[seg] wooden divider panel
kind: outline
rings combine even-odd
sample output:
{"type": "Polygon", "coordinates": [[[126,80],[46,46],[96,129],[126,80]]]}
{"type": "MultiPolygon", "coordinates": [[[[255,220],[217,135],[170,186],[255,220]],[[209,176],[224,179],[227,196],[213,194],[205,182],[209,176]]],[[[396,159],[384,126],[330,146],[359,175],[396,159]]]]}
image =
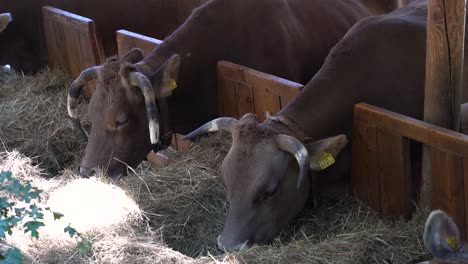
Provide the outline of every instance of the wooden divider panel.
{"type": "MultiPolygon", "coordinates": [[[[48,54],[49,67],[61,67],[73,77],[77,77],[83,70],[89,67],[101,64],[105,60],[101,42],[97,38],[93,21],[87,18],[52,7],[48,6],[42,7],[43,23],[48,54]]],[[[94,90],[96,84],[90,83],[84,89],[84,94],[89,97],[94,90]]]]}
{"type": "Polygon", "coordinates": [[[410,216],[412,208],[412,200],[418,190],[417,181],[411,177],[411,163],[409,155],[409,139],[423,143],[431,148],[432,171],[432,205],[434,209],[442,209],[452,216],[460,228],[463,235],[467,235],[468,220],[465,215],[468,210],[468,198],[465,194],[468,189],[468,136],[380,108],[362,103],[355,105],[354,116],[352,186],[358,197],[371,204],[374,209],[380,209],[383,214],[398,217],[410,216]],[[373,145],[377,142],[378,153],[377,157],[366,149],[368,145],[373,145]],[[371,126],[377,130],[377,141],[372,134],[364,133],[371,126]],[[375,163],[378,167],[378,180],[375,180],[375,163]],[[381,200],[381,204],[376,206],[377,195],[381,200]],[[375,187],[375,181],[380,182],[380,187],[375,187]],[[380,192],[375,196],[374,192],[380,192]]]}
{"type": "Polygon", "coordinates": [[[409,218],[413,208],[413,204],[411,203],[413,186],[411,174],[410,162],[410,152],[409,139],[401,136],[393,134],[385,130],[379,129],[377,137],[378,139],[378,155],[381,201],[382,214],[388,216],[401,216],[409,218]]]}
{"type": "MultiPolygon", "coordinates": [[[[462,159],[463,165],[463,174],[464,190],[467,190],[468,190],[468,159],[467,157],[463,157],[462,159]]],[[[465,191],[464,192],[464,201],[465,209],[464,207],[465,215],[465,224],[464,222],[465,228],[465,238],[468,238],[468,193],[465,191]]]]}
{"type": "Polygon", "coordinates": [[[439,150],[435,148],[431,148],[431,163],[432,195],[431,200],[433,209],[442,209],[450,215],[461,229],[463,234],[466,232],[464,228],[465,224],[465,204],[463,174],[463,169],[462,158],[459,156],[439,150]]]}
{"type": "Polygon", "coordinates": [[[116,36],[118,47],[118,56],[121,58],[129,51],[134,48],[138,48],[142,50],[145,56],[149,55],[158,45],[162,43],[161,40],[149,37],[129,31],[125,30],[119,30],[116,32],[116,36]]]}
{"type": "Polygon", "coordinates": [[[219,110],[220,116],[231,116],[237,118],[241,117],[247,113],[255,113],[260,122],[266,119],[266,113],[275,114],[280,110],[296,96],[303,87],[303,85],[261,72],[239,65],[224,61],[218,62],[218,78],[219,110]]]}
{"type": "Polygon", "coordinates": [[[352,155],[353,159],[352,170],[352,184],[353,192],[362,200],[368,203],[370,207],[378,212],[382,211],[381,210],[380,185],[380,180],[378,176],[377,141],[377,131],[375,126],[361,121],[354,121],[353,136],[352,155]]]}

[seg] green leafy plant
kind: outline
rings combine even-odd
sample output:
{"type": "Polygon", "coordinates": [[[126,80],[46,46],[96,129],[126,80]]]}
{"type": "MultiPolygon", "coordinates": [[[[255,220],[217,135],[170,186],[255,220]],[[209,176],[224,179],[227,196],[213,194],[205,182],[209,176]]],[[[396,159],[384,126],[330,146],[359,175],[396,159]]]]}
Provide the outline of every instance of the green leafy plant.
{"type": "MultiPolygon", "coordinates": [[[[41,201],[41,196],[42,191],[37,188],[32,186],[29,180],[22,181],[13,177],[11,172],[1,171],[0,176],[0,239],[4,239],[7,234],[12,235],[13,228],[20,224],[24,227],[24,233],[30,233],[31,236],[38,239],[39,235],[38,229],[46,224],[43,223],[44,217],[44,212],[48,211],[52,213],[55,221],[63,217],[63,214],[51,211],[49,207],[43,208],[36,205],[41,201]],[[12,202],[13,199],[17,202],[12,202]]],[[[21,263],[21,253],[17,248],[12,248],[4,252],[0,252],[0,261],[7,263],[21,263]]],[[[69,225],[63,229],[67,233],[72,237],[80,234],[69,225]]]]}

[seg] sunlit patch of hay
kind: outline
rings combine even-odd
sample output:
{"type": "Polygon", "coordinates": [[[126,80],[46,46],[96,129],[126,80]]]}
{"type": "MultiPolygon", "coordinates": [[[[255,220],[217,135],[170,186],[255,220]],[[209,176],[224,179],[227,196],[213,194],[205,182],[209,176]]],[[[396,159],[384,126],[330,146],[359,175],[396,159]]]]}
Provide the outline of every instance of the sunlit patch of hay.
{"type": "MultiPolygon", "coordinates": [[[[44,222],[45,226],[39,229],[40,236],[39,240],[31,238],[29,234],[25,234],[21,225],[13,230],[13,235],[7,237],[7,242],[17,247],[28,256],[43,255],[44,249],[53,252],[75,252],[74,246],[80,241],[76,237],[72,238],[64,232],[64,228],[69,224],[85,237],[91,235],[99,239],[97,247],[109,247],[114,236],[123,230],[127,234],[132,233],[127,229],[133,229],[143,221],[143,216],[137,204],[120,188],[114,185],[103,182],[95,178],[89,179],[74,178],[70,174],[67,180],[61,179],[46,180],[41,177],[41,173],[38,167],[33,165],[30,159],[15,151],[0,153],[0,171],[11,171],[16,178],[32,181],[33,185],[44,191],[42,200],[37,205],[43,208],[50,207],[52,211],[65,214],[60,220],[54,220],[51,213],[45,212],[44,222]]],[[[132,244],[132,238],[127,239],[119,236],[114,242],[132,244]]],[[[119,254],[113,254],[114,258],[119,254]]]]}
{"type": "Polygon", "coordinates": [[[97,229],[108,228],[112,226],[136,219],[141,219],[141,213],[137,204],[121,189],[111,184],[100,181],[95,178],[89,179],[75,179],[64,186],[57,189],[50,194],[46,205],[66,215],[61,222],[66,223],[73,223],[73,227],[82,232],[88,232],[97,229]]]}
{"type": "MultiPolygon", "coordinates": [[[[352,198],[339,201],[325,201],[316,209],[309,207],[275,239],[272,245],[254,247],[243,252],[227,254],[216,249],[216,238],[222,230],[228,207],[224,189],[218,177],[220,164],[227,152],[231,143],[229,135],[217,134],[202,138],[186,153],[169,153],[172,161],[168,166],[158,169],[151,168],[147,162],[143,162],[136,170],[118,182],[109,185],[107,179],[78,180],[72,171],[80,161],[85,145],[69,125],[66,119],[66,90],[70,79],[59,72],[47,70],[36,76],[24,78],[20,75],[0,76],[0,148],[10,150],[9,154],[0,154],[1,168],[12,170],[14,175],[23,179],[34,177],[34,185],[44,189],[44,203],[55,190],[75,181],[107,185],[110,189],[120,187],[134,200],[142,212],[111,228],[88,231],[93,238],[91,252],[84,256],[79,254],[75,247],[77,241],[68,239],[48,239],[45,230],[39,230],[41,239],[25,246],[26,263],[230,263],[408,263],[429,258],[421,241],[426,212],[417,211],[411,221],[393,221],[381,218],[369,208],[352,198]],[[49,180],[42,179],[44,173],[55,177],[49,180]],[[20,153],[32,158],[33,162],[19,154],[20,153]]],[[[95,202],[86,191],[77,192],[84,206],[95,202]]],[[[63,237],[62,228],[69,223],[80,231],[72,217],[59,225],[55,233],[63,237]]],[[[63,208],[65,216],[74,215],[76,205],[65,203],[63,208]]],[[[87,220],[99,223],[100,219],[96,217],[87,220]]],[[[102,202],[108,206],[121,202],[102,202]]]]}

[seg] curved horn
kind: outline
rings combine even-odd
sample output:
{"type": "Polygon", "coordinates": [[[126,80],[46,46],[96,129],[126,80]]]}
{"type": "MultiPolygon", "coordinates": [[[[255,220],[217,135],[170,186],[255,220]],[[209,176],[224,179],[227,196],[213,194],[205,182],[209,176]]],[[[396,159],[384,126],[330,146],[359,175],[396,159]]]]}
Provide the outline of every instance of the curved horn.
{"type": "Polygon", "coordinates": [[[299,165],[300,171],[297,185],[297,189],[299,189],[303,183],[308,173],[310,161],[308,152],[304,145],[300,141],[293,137],[285,135],[278,134],[275,139],[278,146],[280,150],[290,153],[295,157],[299,165]]]}
{"type": "Polygon", "coordinates": [[[220,130],[230,132],[232,131],[234,125],[237,121],[237,119],[229,117],[221,117],[208,122],[199,128],[184,136],[183,139],[186,140],[191,140],[201,135],[211,132],[215,132],[220,130]]]}
{"type": "Polygon", "coordinates": [[[139,72],[131,72],[128,78],[129,82],[132,86],[136,86],[140,88],[144,96],[149,126],[150,139],[152,146],[153,151],[156,152],[162,149],[160,142],[160,130],[159,123],[160,117],[158,109],[155,100],[155,96],[153,88],[151,83],[149,79],[143,74],[139,72]]]}
{"type": "Polygon", "coordinates": [[[152,65],[147,62],[143,60],[140,61],[134,64],[138,70],[140,72],[141,72],[147,76],[151,76],[155,74],[157,72],[157,68],[155,69],[152,65]]]}
{"type": "Polygon", "coordinates": [[[73,81],[70,87],[68,94],[67,103],[67,107],[68,113],[72,123],[73,128],[79,131],[82,137],[87,140],[88,136],[87,132],[83,128],[79,119],[77,111],[78,103],[78,99],[81,93],[82,89],[87,82],[97,77],[98,71],[102,66],[93,66],[82,71],[80,75],[73,81]]]}

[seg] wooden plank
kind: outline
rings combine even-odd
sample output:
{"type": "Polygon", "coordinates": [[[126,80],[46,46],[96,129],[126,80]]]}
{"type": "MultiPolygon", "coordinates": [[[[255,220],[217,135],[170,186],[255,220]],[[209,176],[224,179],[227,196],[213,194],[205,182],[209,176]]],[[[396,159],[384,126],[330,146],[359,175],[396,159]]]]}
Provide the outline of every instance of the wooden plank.
{"type": "Polygon", "coordinates": [[[294,82],[272,75],[251,69],[248,68],[244,69],[245,82],[254,87],[258,86],[259,87],[265,87],[269,93],[279,96],[292,92],[297,94],[303,87],[303,85],[298,83],[294,82]]]}
{"type": "Polygon", "coordinates": [[[353,192],[363,201],[368,204],[372,208],[378,212],[381,212],[381,199],[380,186],[381,186],[379,178],[377,152],[377,132],[376,127],[371,125],[368,123],[356,120],[353,124],[354,127],[353,132],[352,157],[352,180],[351,180],[353,192]]]}
{"type": "Polygon", "coordinates": [[[359,103],[355,107],[354,115],[356,120],[373,124],[382,129],[391,131],[396,134],[412,139],[430,146],[434,148],[454,154],[468,157],[468,136],[415,119],[380,108],[363,103],[359,103]]]}
{"type": "Polygon", "coordinates": [[[218,76],[222,76],[223,79],[232,80],[237,82],[246,83],[246,81],[244,77],[244,71],[248,68],[244,66],[243,66],[233,63],[225,61],[219,61],[217,65],[218,76]]]}
{"type": "Polygon", "coordinates": [[[398,135],[393,134],[379,128],[377,133],[378,149],[378,157],[380,185],[382,206],[382,214],[386,216],[391,216],[398,219],[399,217],[409,218],[413,210],[412,201],[414,190],[411,176],[409,139],[398,135]]]}
{"type": "Polygon", "coordinates": [[[463,172],[464,192],[464,197],[465,209],[464,207],[465,213],[465,226],[464,224],[465,230],[464,239],[465,241],[468,240],[468,157],[463,157],[463,172]]]}
{"type": "Polygon", "coordinates": [[[432,204],[432,208],[437,209],[441,209],[448,213],[453,218],[455,222],[461,229],[461,233],[465,235],[465,204],[462,159],[460,156],[454,155],[431,147],[431,163],[432,173],[431,177],[432,183],[432,194],[431,198],[432,204]]]}
{"type": "Polygon", "coordinates": [[[221,77],[218,80],[218,96],[219,104],[218,102],[219,110],[219,116],[227,116],[237,118],[241,118],[238,115],[238,111],[236,102],[236,98],[235,81],[225,79],[221,77]]]}
{"type": "Polygon", "coordinates": [[[460,115],[461,93],[463,74],[464,45],[465,23],[465,0],[429,0],[428,7],[427,38],[426,61],[426,77],[424,119],[427,122],[446,128],[459,131],[460,121],[460,115]]]}
{"type": "MultiPolygon", "coordinates": [[[[73,77],[76,77],[85,69],[92,66],[101,64],[105,59],[103,53],[102,44],[98,43],[98,38],[96,34],[93,21],[87,18],[52,7],[46,6],[42,8],[43,19],[43,23],[50,67],[61,67],[73,77]]],[[[93,83],[88,83],[84,90],[84,94],[89,97],[92,93],[94,89],[93,83]]]]}
{"type": "Polygon", "coordinates": [[[272,75],[264,73],[233,63],[225,61],[219,61],[217,67],[218,73],[219,103],[219,107],[221,115],[228,116],[240,117],[249,110],[257,114],[260,121],[265,120],[265,113],[267,110],[270,114],[274,114],[280,110],[296,96],[303,87],[303,85],[272,75]],[[241,91],[236,88],[234,93],[237,98],[235,108],[231,102],[233,94],[232,90],[232,85],[228,81],[234,81],[241,91]],[[245,87],[251,87],[252,91],[250,96],[245,87]],[[236,114],[233,113],[236,107],[236,114]]]}
{"type": "Polygon", "coordinates": [[[116,33],[116,37],[118,48],[118,56],[121,58],[129,51],[134,48],[139,48],[143,51],[145,56],[149,55],[156,47],[162,43],[162,41],[158,39],[149,37],[129,31],[125,30],[118,30],[116,33]]]}
{"type": "Polygon", "coordinates": [[[253,99],[252,88],[249,86],[239,82],[235,82],[235,89],[237,97],[236,100],[238,113],[237,113],[239,117],[241,117],[246,114],[249,113],[253,113],[255,110],[254,102],[253,99]]]}
{"type": "Polygon", "coordinates": [[[257,85],[253,85],[252,87],[254,102],[255,110],[254,110],[258,120],[262,123],[266,118],[266,112],[273,115],[277,113],[281,109],[280,98],[277,94],[271,92],[270,87],[257,82],[257,85]]]}

